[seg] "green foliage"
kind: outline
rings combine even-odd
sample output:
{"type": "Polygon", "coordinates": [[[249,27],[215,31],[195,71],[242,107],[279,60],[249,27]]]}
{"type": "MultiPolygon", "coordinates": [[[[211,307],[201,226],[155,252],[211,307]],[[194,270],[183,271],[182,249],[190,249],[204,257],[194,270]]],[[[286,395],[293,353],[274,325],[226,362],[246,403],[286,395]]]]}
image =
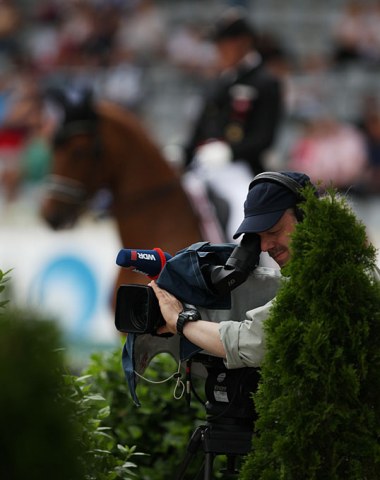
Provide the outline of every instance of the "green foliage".
{"type": "Polygon", "coordinates": [[[135,449],[118,445],[103,423],[109,412],[109,407],[106,401],[94,391],[89,379],[67,374],[61,343],[61,336],[54,322],[40,319],[40,314],[28,311],[14,311],[6,309],[0,314],[0,383],[1,387],[0,402],[0,478],[10,480],[40,480],[46,478],[57,480],[126,480],[132,478],[133,465],[130,461],[130,457],[135,454],[135,449]]]}
{"type": "MultiPolygon", "coordinates": [[[[194,399],[189,409],[184,398],[176,401],[173,396],[175,383],[151,384],[140,381],[137,391],[143,407],[138,408],[132,402],[121,365],[121,347],[112,352],[97,353],[92,356],[89,366],[78,376],[68,372],[60,335],[54,322],[42,319],[38,312],[4,310],[0,317],[0,383],[2,387],[0,404],[0,477],[9,480],[52,478],[56,480],[128,480],[134,478],[141,480],[160,480],[173,477],[185,455],[188,442],[193,431],[205,418],[204,407],[194,399]]],[[[160,355],[152,361],[145,375],[155,381],[169,377],[177,367],[173,359],[166,355],[160,355]]],[[[186,479],[193,479],[203,457],[200,451],[187,470],[186,479]]],[[[204,388],[204,381],[200,379],[196,387],[199,392],[204,388]]],[[[1,272],[0,291],[7,280],[1,272]]],[[[221,461],[216,458],[215,467],[219,468],[221,461]]]]}
{"type": "Polygon", "coordinates": [[[64,382],[64,387],[61,394],[61,401],[69,400],[72,405],[75,418],[71,416],[70,420],[77,424],[76,439],[79,443],[83,452],[79,458],[85,473],[84,478],[88,480],[114,480],[119,479],[128,480],[136,477],[133,471],[136,465],[130,461],[130,456],[137,455],[135,447],[130,448],[117,444],[109,427],[103,425],[110,413],[110,408],[104,397],[94,391],[90,376],[77,377],[73,375],[67,374],[63,376],[64,382]]]}
{"type": "MultiPolygon", "coordinates": [[[[0,272],[0,294],[4,294],[3,293],[6,287],[6,284],[9,280],[9,274],[11,270],[4,272],[1,269],[0,272]]],[[[0,308],[3,308],[8,302],[8,300],[4,300],[0,301],[0,308]]]]}
{"type": "Polygon", "coordinates": [[[244,480],[253,478],[259,480],[374,480],[379,478],[380,464],[380,348],[380,286],[374,280],[371,272],[375,265],[376,250],[366,242],[365,228],[356,218],[345,201],[333,191],[319,201],[310,190],[306,190],[305,219],[297,228],[292,237],[292,259],[282,273],[289,277],[280,290],[269,318],[266,323],[267,352],[262,369],[261,383],[254,397],[258,417],[252,451],[247,458],[240,476],[244,480]]]}
{"type": "MultiPolygon", "coordinates": [[[[138,466],[139,480],[161,480],[165,478],[173,478],[186,452],[186,446],[194,429],[201,423],[198,419],[205,419],[204,407],[197,400],[192,401],[189,409],[184,398],[177,400],[173,399],[174,381],[160,384],[150,384],[140,379],[137,391],[142,406],[137,408],[131,400],[121,363],[121,347],[113,352],[93,355],[89,366],[84,373],[91,375],[92,380],[95,390],[107,399],[111,409],[111,413],[104,423],[111,428],[119,443],[136,445],[138,450],[149,454],[135,459],[138,466]]],[[[155,381],[166,379],[178,367],[170,355],[161,354],[154,358],[144,376],[155,381]]],[[[194,478],[194,472],[199,469],[199,459],[195,459],[194,464],[188,468],[189,479],[194,478]]],[[[198,387],[202,389],[205,382],[201,381],[198,387]]]]}
{"type": "Polygon", "coordinates": [[[59,335],[53,324],[38,321],[30,312],[15,312],[7,310],[0,314],[0,383],[1,387],[0,402],[0,478],[11,480],[51,478],[65,480],[83,479],[82,470],[77,458],[80,446],[75,442],[76,427],[69,421],[70,409],[66,401],[61,402],[56,393],[61,389],[61,372],[63,367],[61,355],[54,350],[59,344],[59,335]]]}

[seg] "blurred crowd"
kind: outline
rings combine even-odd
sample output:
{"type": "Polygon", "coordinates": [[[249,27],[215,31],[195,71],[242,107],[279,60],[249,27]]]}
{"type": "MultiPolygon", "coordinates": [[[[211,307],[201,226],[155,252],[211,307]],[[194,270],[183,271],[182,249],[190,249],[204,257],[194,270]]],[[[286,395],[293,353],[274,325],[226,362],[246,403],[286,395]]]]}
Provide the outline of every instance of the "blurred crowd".
{"type": "MultiPolygon", "coordinates": [[[[327,48],[298,55],[300,49],[273,26],[260,20],[260,0],[236,2],[125,0],[38,0],[33,1],[0,0],[0,177],[4,198],[14,199],[21,184],[40,182],[48,170],[51,154],[49,141],[55,121],[44,111],[43,92],[49,86],[72,86],[91,85],[98,97],[114,101],[133,111],[144,120],[161,94],[152,84],[153,72],[162,71],[173,72],[174,78],[184,78],[200,91],[218,72],[218,58],[216,50],[208,35],[208,28],[215,12],[236,3],[245,8],[256,29],[259,50],[269,70],[280,78],[284,85],[286,111],[279,142],[268,153],[268,169],[299,169],[326,183],[331,182],[340,189],[352,189],[359,194],[378,194],[380,190],[380,109],[378,87],[357,89],[356,108],[345,115],[333,106],[331,98],[341,98],[348,103],[353,100],[340,82],[340,78],[373,78],[380,70],[380,0],[331,2],[331,15],[322,32],[327,48]]],[[[299,19],[295,18],[292,29],[297,29],[299,19]]],[[[273,8],[281,4],[273,0],[273,8]]],[[[170,125],[170,113],[165,121],[170,125]]]]}

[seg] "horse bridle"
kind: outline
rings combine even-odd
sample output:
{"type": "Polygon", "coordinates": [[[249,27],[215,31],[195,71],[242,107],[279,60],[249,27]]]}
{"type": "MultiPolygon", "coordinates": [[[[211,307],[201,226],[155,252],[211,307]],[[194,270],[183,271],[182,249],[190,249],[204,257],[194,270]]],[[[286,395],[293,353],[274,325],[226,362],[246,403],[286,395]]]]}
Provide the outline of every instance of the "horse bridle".
{"type": "Polygon", "coordinates": [[[87,191],[83,183],[60,175],[52,174],[47,176],[46,185],[46,191],[49,197],[60,201],[74,205],[80,205],[86,200],[87,196],[87,191]]]}
{"type": "Polygon", "coordinates": [[[89,120],[79,120],[71,121],[67,123],[60,126],[54,136],[53,141],[53,145],[56,147],[61,145],[68,141],[72,137],[83,134],[84,135],[92,135],[96,134],[97,130],[97,118],[89,120]]]}
{"type": "MultiPolygon", "coordinates": [[[[51,174],[47,176],[45,186],[47,195],[51,198],[67,203],[78,206],[84,203],[87,197],[87,190],[85,186],[82,182],[56,174],[51,174]]],[[[80,135],[88,135],[95,139],[94,149],[95,155],[95,159],[100,157],[100,152],[101,148],[99,139],[96,134],[97,128],[97,120],[78,121],[80,120],[66,124],[60,127],[56,133],[53,140],[53,145],[55,148],[62,145],[73,137],[80,135]]]]}
{"type": "MultiPolygon", "coordinates": [[[[46,185],[46,191],[49,197],[76,206],[82,205],[88,197],[86,187],[82,182],[75,180],[56,174],[51,174],[47,176],[46,185]]],[[[61,127],[58,131],[54,138],[53,145],[58,146],[62,145],[71,138],[78,135],[88,135],[95,139],[94,147],[95,159],[99,158],[101,153],[101,143],[98,135],[96,135],[97,129],[97,122],[93,120],[91,121],[75,121],[61,127]]],[[[149,205],[152,200],[157,200],[169,193],[180,185],[180,180],[176,178],[163,185],[158,186],[152,190],[147,195],[146,191],[141,198],[131,198],[131,203],[134,203],[140,207],[145,204],[149,205]]]]}

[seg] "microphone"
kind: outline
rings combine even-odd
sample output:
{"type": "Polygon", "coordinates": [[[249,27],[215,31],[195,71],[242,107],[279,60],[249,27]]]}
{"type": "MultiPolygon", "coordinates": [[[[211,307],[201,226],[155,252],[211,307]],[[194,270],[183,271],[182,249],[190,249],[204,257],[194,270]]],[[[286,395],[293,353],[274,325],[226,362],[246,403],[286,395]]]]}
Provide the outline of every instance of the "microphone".
{"type": "Polygon", "coordinates": [[[152,250],[122,249],[118,253],[116,261],[116,264],[122,267],[135,267],[133,271],[146,275],[153,280],[157,279],[162,269],[166,263],[172,256],[168,253],[164,252],[159,248],[155,248],[152,250]]]}

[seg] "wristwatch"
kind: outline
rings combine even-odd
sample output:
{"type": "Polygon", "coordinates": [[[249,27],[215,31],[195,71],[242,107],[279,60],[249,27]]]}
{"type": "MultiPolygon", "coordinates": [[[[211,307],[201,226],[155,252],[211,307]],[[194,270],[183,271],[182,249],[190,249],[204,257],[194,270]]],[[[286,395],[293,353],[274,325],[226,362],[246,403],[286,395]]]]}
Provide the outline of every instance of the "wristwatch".
{"type": "Polygon", "coordinates": [[[190,310],[185,310],[183,311],[178,315],[178,319],[176,324],[176,328],[177,332],[180,336],[184,336],[183,331],[185,325],[189,322],[193,322],[201,319],[200,313],[196,309],[192,309],[190,310]]]}

